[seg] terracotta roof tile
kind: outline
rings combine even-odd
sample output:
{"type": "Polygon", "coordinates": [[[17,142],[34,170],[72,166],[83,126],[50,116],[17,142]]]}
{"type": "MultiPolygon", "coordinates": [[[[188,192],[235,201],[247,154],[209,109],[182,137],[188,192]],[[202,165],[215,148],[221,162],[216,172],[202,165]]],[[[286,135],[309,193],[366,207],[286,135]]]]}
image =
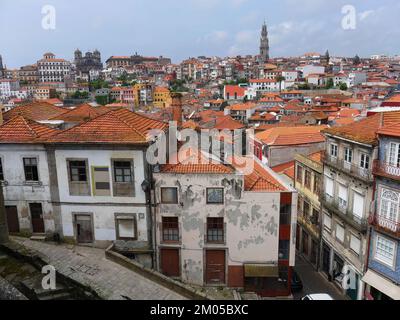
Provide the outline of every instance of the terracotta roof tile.
{"type": "Polygon", "coordinates": [[[36,102],[28,104],[17,106],[6,112],[3,116],[5,121],[9,120],[13,118],[18,115],[22,116],[26,119],[37,121],[47,120],[51,118],[65,113],[66,109],[52,105],[52,104],[44,102],[36,102]]]}
{"type": "Polygon", "coordinates": [[[95,118],[100,115],[110,111],[111,110],[104,107],[93,107],[88,104],[82,104],[73,109],[69,110],[62,114],[56,116],[50,119],[51,120],[62,120],[66,122],[83,122],[95,118]]]}
{"type": "Polygon", "coordinates": [[[0,128],[0,143],[35,143],[40,138],[47,138],[57,133],[58,131],[36,122],[32,120],[28,120],[21,116],[16,116],[2,125],[0,128]]]}
{"type": "Polygon", "coordinates": [[[325,140],[324,136],[321,133],[322,130],[327,128],[327,126],[306,126],[288,127],[282,126],[284,127],[278,127],[272,128],[263,132],[256,134],[256,138],[265,144],[270,145],[282,146],[289,145],[303,144],[324,142],[325,140]]]}

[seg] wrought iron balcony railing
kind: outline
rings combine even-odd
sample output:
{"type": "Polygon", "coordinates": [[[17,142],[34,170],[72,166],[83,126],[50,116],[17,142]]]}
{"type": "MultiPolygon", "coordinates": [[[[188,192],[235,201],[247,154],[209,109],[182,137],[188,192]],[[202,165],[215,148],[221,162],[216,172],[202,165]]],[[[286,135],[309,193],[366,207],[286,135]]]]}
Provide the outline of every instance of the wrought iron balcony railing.
{"type": "Polygon", "coordinates": [[[376,228],[380,230],[388,233],[398,238],[400,238],[400,222],[389,219],[379,214],[374,214],[376,215],[371,215],[370,219],[370,223],[376,228]]]}
{"type": "Polygon", "coordinates": [[[400,180],[400,167],[394,166],[386,163],[382,161],[376,160],[374,163],[373,174],[375,175],[387,177],[397,180],[400,180]]]}

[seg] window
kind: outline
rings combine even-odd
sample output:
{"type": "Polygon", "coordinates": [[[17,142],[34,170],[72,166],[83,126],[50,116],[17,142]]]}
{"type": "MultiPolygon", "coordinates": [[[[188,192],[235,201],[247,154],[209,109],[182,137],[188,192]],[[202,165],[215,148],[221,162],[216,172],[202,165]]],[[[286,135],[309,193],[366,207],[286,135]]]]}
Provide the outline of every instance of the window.
{"type": "Polygon", "coordinates": [[[38,173],[37,160],[36,158],[24,158],[23,161],[24,164],[25,178],[26,181],[39,181],[38,173]]]}
{"type": "Polygon", "coordinates": [[[224,189],[222,188],[207,188],[207,204],[223,204],[224,202],[224,189]]]}
{"type": "Polygon", "coordinates": [[[364,211],[364,204],[365,200],[364,196],[356,192],[354,192],[353,205],[353,213],[356,217],[361,219],[363,217],[364,211]]]}
{"type": "Polygon", "coordinates": [[[345,230],[343,226],[339,224],[337,224],[336,227],[336,237],[339,241],[343,243],[344,241],[344,236],[345,230]]]}
{"type": "Polygon", "coordinates": [[[368,170],[370,165],[370,158],[369,156],[365,154],[361,154],[360,165],[361,168],[366,169],[368,170]]]}
{"type": "Polygon", "coordinates": [[[330,177],[325,176],[325,192],[328,197],[333,198],[334,196],[334,183],[333,179],[329,178],[330,177]]]}
{"type": "Polygon", "coordinates": [[[70,178],[72,182],[87,182],[87,174],[86,161],[71,161],[69,162],[70,174],[70,178]]]}
{"type": "Polygon", "coordinates": [[[179,242],[179,221],[177,217],[163,217],[162,220],[162,240],[166,242],[179,242]]]}
{"type": "Polygon", "coordinates": [[[110,181],[109,168],[107,167],[92,167],[93,172],[92,170],[93,182],[94,182],[93,187],[94,187],[93,194],[96,196],[110,196],[111,194],[110,181]]]}
{"type": "Polygon", "coordinates": [[[360,254],[361,248],[361,240],[357,237],[355,235],[351,234],[350,245],[351,250],[357,254],[358,255],[360,254]]]}
{"type": "Polygon", "coordinates": [[[114,181],[117,183],[131,183],[132,181],[132,175],[131,162],[129,161],[114,161],[114,181]]]}
{"type": "Polygon", "coordinates": [[[387,239],[379,235],[378,234],[376,238],[375,259],[391,267],[393,267],[394,263],[395,253],[396,246],[394,242],[387,239]]]}
{"type": "Polygon", "coordinates": [[[207,218],[207,242],[210,243],[224,243],[224,219],[222,218],[207,218]]]}
{"type": "Polygon", "coordinates": [[[303,167],[301,166],[297,166],[297,182],[301,184],[303,183],[303,167]]]}
{"type": "Polygon", "coordinates": [[[310,190],[311,190],[311,185],[312,175],[310,171],[309,170],[305,170],[305,183],[304,183],[306,188],[310,190]]]}
{"type": "Polygon", "coordinates": [[[120,240],[136,240],[137,238],[137,231],[136,220],[134,216],[132,215],[117,215],[116,217],[117,231],[117,239],[120,240]]]}
{"type": "Polygon", "coordinates": [[[173,187],[171,188],[161,188],[161,202],[164,204],[176,204],[178,203],[177,188],[173,187]]]}
{"type": "Polygon", "coordinates": [[[390,167],[391,166],[396,167],[400,167],[400,144],[396,143],[390,143],[389,153],[388,158],[390,167]]]}
{"type": "Polygon", "coordinates": [[[2,160],[0,157],[0,181],[4,181],[4,176],[3,169],[2,160]]]}
{"type": "Polygon", "coordinates": [[[380,215],[384,218],[391,221],[396,222],[397,222],[398,218],[398,214],[399,206],[400,195],[397,193],[390,190],[386,189],[383,188],[381,198],[380,215]]]}
{"type": "Polygon", "coordinates": [[[113,195],[119,197],[135,197],[135,189],[133,168],[133,160],[119,159],[112,159],[113,184],[113,195]]]}
{"type": "Polygon", "coordinates": [[[324,216],[324,224],[325,230],[326,228],[329,232],[331,230],[332,226],[332,220],[331,216],[325,213],[324,216]]]}
{"type": "Polygon", "coordinates": [[[334,144],[331,144],[330,147],[330,155],[335,158],[339,157],[338,156],[338,145],[334,144]]]}
{"type": "Polygon", "coordinates": [[[310,204],[308,202],[304,201],[303,212],[304,216],[307,217],[310,215],[310,204]]]}
{"type": "Polygon", "coordinates": [[[353,150],[349,148],[345,148],[345,161],[348,163],[352,163],[353,155],[353,150]]]}
{"type": "Polygon", "coordinates": [[[346,209],[347,208],[348,200],[348,191],[347,187],[343,186],[344,185],[339,184],[339,192],[338,196],[339,200],[339,205],[342,209],[346,209]]]}
{"type": "Polygon", "coordinates": [[[319,195],[321,190],[320,189],[320,177],[316,175],[314,175],[314,183],[313,190],[314,194],[319,195]]]}

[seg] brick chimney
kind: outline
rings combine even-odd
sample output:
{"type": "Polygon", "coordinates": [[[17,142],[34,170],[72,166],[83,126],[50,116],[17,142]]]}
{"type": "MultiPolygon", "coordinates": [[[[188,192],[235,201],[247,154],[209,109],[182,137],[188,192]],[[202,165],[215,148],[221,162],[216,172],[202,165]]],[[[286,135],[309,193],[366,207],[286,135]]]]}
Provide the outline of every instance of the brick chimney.
{"type": "Polygon", "coordinates": [[[177,122],[177,126],[178,128],[182,127],[183,114],[182,109],[182,95],[179,93],[171,93],[172,102],[171,105],[172,109],[173,121],[177,122]]]}

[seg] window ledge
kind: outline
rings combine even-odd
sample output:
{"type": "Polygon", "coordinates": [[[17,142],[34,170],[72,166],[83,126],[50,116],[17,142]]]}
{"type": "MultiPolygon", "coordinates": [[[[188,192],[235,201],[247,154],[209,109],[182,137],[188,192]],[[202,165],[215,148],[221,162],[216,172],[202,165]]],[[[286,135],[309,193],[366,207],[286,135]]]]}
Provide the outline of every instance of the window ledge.
{"type": "Polygon", "coordinates": [[[40,181],[25,181],[24,184],[26,186],[41,186],[44,184],[40,181]]]}

